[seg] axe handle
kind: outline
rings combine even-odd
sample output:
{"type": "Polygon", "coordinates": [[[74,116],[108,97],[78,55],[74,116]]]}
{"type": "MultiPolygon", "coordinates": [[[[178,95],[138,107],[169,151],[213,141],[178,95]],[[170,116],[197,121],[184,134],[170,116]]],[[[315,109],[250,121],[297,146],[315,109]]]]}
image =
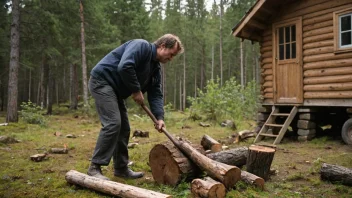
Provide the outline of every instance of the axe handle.
{"type": "MultiPolygon", "coordinates": [[[[155,117],[145,104],[142,104],[141,106],[151,119],[153,120],[154,124],[157,124],[157,119],[155,117]]],[[[162,127],[161,131],[177,146],[178,144],[177,140],[175,140],[175,138],[170,135],[172,134],[169,134],[169,133],[166,129],[165,127],[162,127]]]]}

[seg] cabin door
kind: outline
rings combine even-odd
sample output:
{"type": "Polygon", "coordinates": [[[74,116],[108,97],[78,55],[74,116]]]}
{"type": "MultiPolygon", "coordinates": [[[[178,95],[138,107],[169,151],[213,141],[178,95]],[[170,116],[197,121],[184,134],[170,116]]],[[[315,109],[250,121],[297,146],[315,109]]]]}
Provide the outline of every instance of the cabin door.
{"type": "Polygon", "coordinates": [[[302,21],[300,17],[296,19],[287,21],[273,24],[273,61],[274,87],[274,99],[275,103],[303,103],[303,89],[302,66],[302,21]]]}

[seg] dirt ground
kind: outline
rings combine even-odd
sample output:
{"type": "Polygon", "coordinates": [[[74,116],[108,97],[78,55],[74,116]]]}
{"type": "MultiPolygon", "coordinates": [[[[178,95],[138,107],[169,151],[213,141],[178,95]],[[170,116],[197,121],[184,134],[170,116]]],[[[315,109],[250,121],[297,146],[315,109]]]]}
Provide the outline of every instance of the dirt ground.
{"type": "MultiPolygon", "coordinates": [[[[21,140],[21,142],[12,144],[0,144],[0,197],[110,197],[110,196],[87,189],[68,184],[65,180],[65,174],[72,169],[85,173],[88,167],[90,158],[93,150],[100,125],[98,120],[74,114],[62,114],[49,117],[49,123],[47,127],[41,127],[23,123],[11,124],[7,126],[0,126],[0,136],[6,135],[21,140]],[[34,162],[29,159],[32,154],[41,153],[53,147],[62,147],[65,143],[68,147],[70,153],[61,155],[50,155],[48,159],[41,162],[34,162]],[[78,138],[65,138],[66,134],[75,134],[78,138]],[[63,136],[55,136],[54,132],[60,132],[63,136]]],[[[236,184],[236,188],[227,193],[227,197],[332,197],[352,197],[352,187],[321,180],[319,171],[322,163],[330,163],[352,168],[352,146],[344,144],[339,136],[334,137],[318,134],[318,137],[308,142],[297,142],[294,137],[286,138],[278,145],[271,168],[274,170],[270,179],[266,182],[264,191],[240,182],[236,184]]],[[[177,197],[191,197],[189,182],[184,182],[176,187],[155,184],[153,180],[148,161],[149,152],[155,144],[166,141],[166,137],[161,133],[155,132],[149,118],[130,115],[132,131],[139,129],[145,131],[150,131],[150,138],[144,138],[130,139],[130,142],[139,142],[138,146],[130,151],[130,159],[134,162],[133,169],[147,173],[144,178],[136,180],[129,180],[113,177],[113,169],[111,164],[103,169],[104,174],[115,181],[157,191],[177,197]]],[[[168,131],[175,135],[185,138],[195,143],[199,142],[205,133],[217,139],[223,139],[236,132],[216,125],[206,128],[199,126],[199,123],[187,120],[187,115],[177,113],[168,116],[174,119],[167,120],[168,131]],[[186,124],[189,128],[183,128],[186,124]]],[[[226,145],[230,148],[252,145],[253,138],[237,144],[226,145]]],[[[270,139],[264,141],[273,142],[270,139]]]]}

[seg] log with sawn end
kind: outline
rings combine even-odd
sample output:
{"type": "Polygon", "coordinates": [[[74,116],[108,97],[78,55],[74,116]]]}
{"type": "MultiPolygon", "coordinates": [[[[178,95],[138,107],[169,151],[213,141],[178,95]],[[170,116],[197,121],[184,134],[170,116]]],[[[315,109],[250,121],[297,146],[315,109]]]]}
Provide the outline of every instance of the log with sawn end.
{"type": "Polygon", "coordinates": [[[216,153],[214,152],[218,152],[222,150],[222,145],[217,141],[208,135],[205,135],[202,137],[201,144],[205,150],[211,150],[211,152],[216,153]]]}
{"type": "Polygon", "coordinates": [[[352,169],[347,168],[342,166],[335,165],[324,163],[323,163],[320,171],[321,177],[323,180],[327,180],[333,182],[339,182],[346,185],[352,186],[352,169]]]}
{"type": "Polygon", "coordinates": [[[248,153],[248,148],[246,147],[239,147],[233,149],[222,151],[215,153],[211,153],[206,155],[206,156],[215,161],[230,165],[234,165],[235,166],[240,167],[246,164],[248,153]]]}
{"type": "Polygon", "coordinates": [[[224,198],[226,194],[226,190],[225,186],[221,183],[214,180],[209,177],[207,177],[203,179],[194,179],[191,184],[191,190],[193,197],[198,198],[224,198]]]}
{"type": "Polygon", "coordinates": [[[65,178],[67,182],[94,190],[107,194],[124,198],[171,198],[172,196],[153,191],[136,187],[129,185],[118,183],[117,182],[104,180],[84,174],[74,170],[71,170],[66,173],[65,178]]]}

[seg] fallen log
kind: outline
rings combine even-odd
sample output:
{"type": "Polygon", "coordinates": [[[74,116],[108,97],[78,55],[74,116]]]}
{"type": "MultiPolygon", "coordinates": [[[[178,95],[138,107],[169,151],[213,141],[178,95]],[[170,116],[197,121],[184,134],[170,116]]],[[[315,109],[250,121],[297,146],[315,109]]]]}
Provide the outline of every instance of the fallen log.
{"type": "Polygon", "coordinates": [[[220,152],[207,154],[206,156],[215,161],[230,165],[234,165],[235,166],[240,167],[246,164],[248,153],[248,148],[246,147],[238,147],[240,148],[235,148],[230,150],[222,151],[220,152]]]}
{"type": "MultiPolygon", "coordinates": [[[[171,135],[164,126],[161,131],[171,140],[172,143],[178,148],[198,166],[206,172],[211,177],[219,181],[224,184],[227,189],[233,188],[236,183],[240,180],[241,171],[238,167],[229,165],[214,161],[207,157],[202,154],[192,147],[190,144],[183,140],[178,140],[171,135]]],[[[151,112],[145,105],[141,105],[142,107],[150,117],[156,125],[157,121],[151,112]]]]}
{"type": "Polygon", "coordinates": [[[67,154],[68,153],[68,149],[66,148],[52,148],[48,151],[51,153],[56,154],[67,154]]]}
{"type": "Polygon", "coordinates": [[[263,146],[255,145],[253,145],[249,147],[249,149],[246,166],[248,172],[263,178],[266,181],[269,177],[270,169],[274,156],[276,150],[275,149],[263,146]]]}
{"type": "Polygon", "coordinates": [[[241,180],[247,183],[247,184],[254,185],[256,186],[262,190],[264,190],[264,183],[265,183],[264,179],[253,174],[246,171],[241,171],[241,180]]]}
{"type": "MultiPolygon", "coordinates": [[[[167,143],[158,144],[153,147],[150,152],[149,157],[149,165],[151,169],[154,180],[155,181],[160,184],[165,184],[169,185],[174,186],[181,182],[183,180],[189,181],[190,180],[200,176],[202,172],[199,168],[178,149],[174,144],[170,142],[165,142],[167,143]]],[[[202,153],[204,153],[200,146],[197,147],[193,145],[195,147],[202,153]]]]}
{"type": "Polygon", "coordinates": [[[65,178],[67,182],[101,192],[107,194],[124,198],[168,198],[172,197],[172,196],[153,191],[132,186],[111,181],[104,180],[84,174],[74,170],[70,170],[70,171],[66,173],[65,178]]]}
{"type": "Polygon", "coordinates": [[[251,137],[255,137],[256,135],[256,133],[252,131],[246,130],[238,132],[239,137],[240,135],[240,140],[243,140],[251,137]]]}
{"type": "Polygon", "coordinates": [[[207,135],[205,135],[202,137],[201,144],[205,150],[211,150],[213,153],[218,152],[222,150],[222,145],[217,141],[211,137],[207,135]]]}
{"type": "Polygon", "coordinates": [[[207,177],[202,180],[203,179],[194,179],[191,184],[191,192],[194,198],[224,198],[226,194],[226,190],[224,185],[221,183],[214,180],[209,177],[207,177]]]}
{"type": "Polygon", "coordinates": [[[149,138],[149,132],[147,131],[144,132],[140,130],[135,130],[132,137],[145,137],[149,138]]]}
{"type": "Polygon", "coordinates": [[[200,122],[199,125],[203,127],[210,127],[211,125],[206,123],[200,122]]]}
{"type": "Polygon", "coordinates": [[[39,162],[45,159],[47,155],[46,153],[42,154],[37,154],[30,156],[30,158],[32,161],[39,162]]]}
{"type": "Polygon", "coordinates": [[[323,163],[320,171],[321,177],[323,180],[327,180],[333,182],[339,182],[346,185],[352,186],[352,169],[347,168],[342,166],[335,165],[324,163],[323,163]]]}

